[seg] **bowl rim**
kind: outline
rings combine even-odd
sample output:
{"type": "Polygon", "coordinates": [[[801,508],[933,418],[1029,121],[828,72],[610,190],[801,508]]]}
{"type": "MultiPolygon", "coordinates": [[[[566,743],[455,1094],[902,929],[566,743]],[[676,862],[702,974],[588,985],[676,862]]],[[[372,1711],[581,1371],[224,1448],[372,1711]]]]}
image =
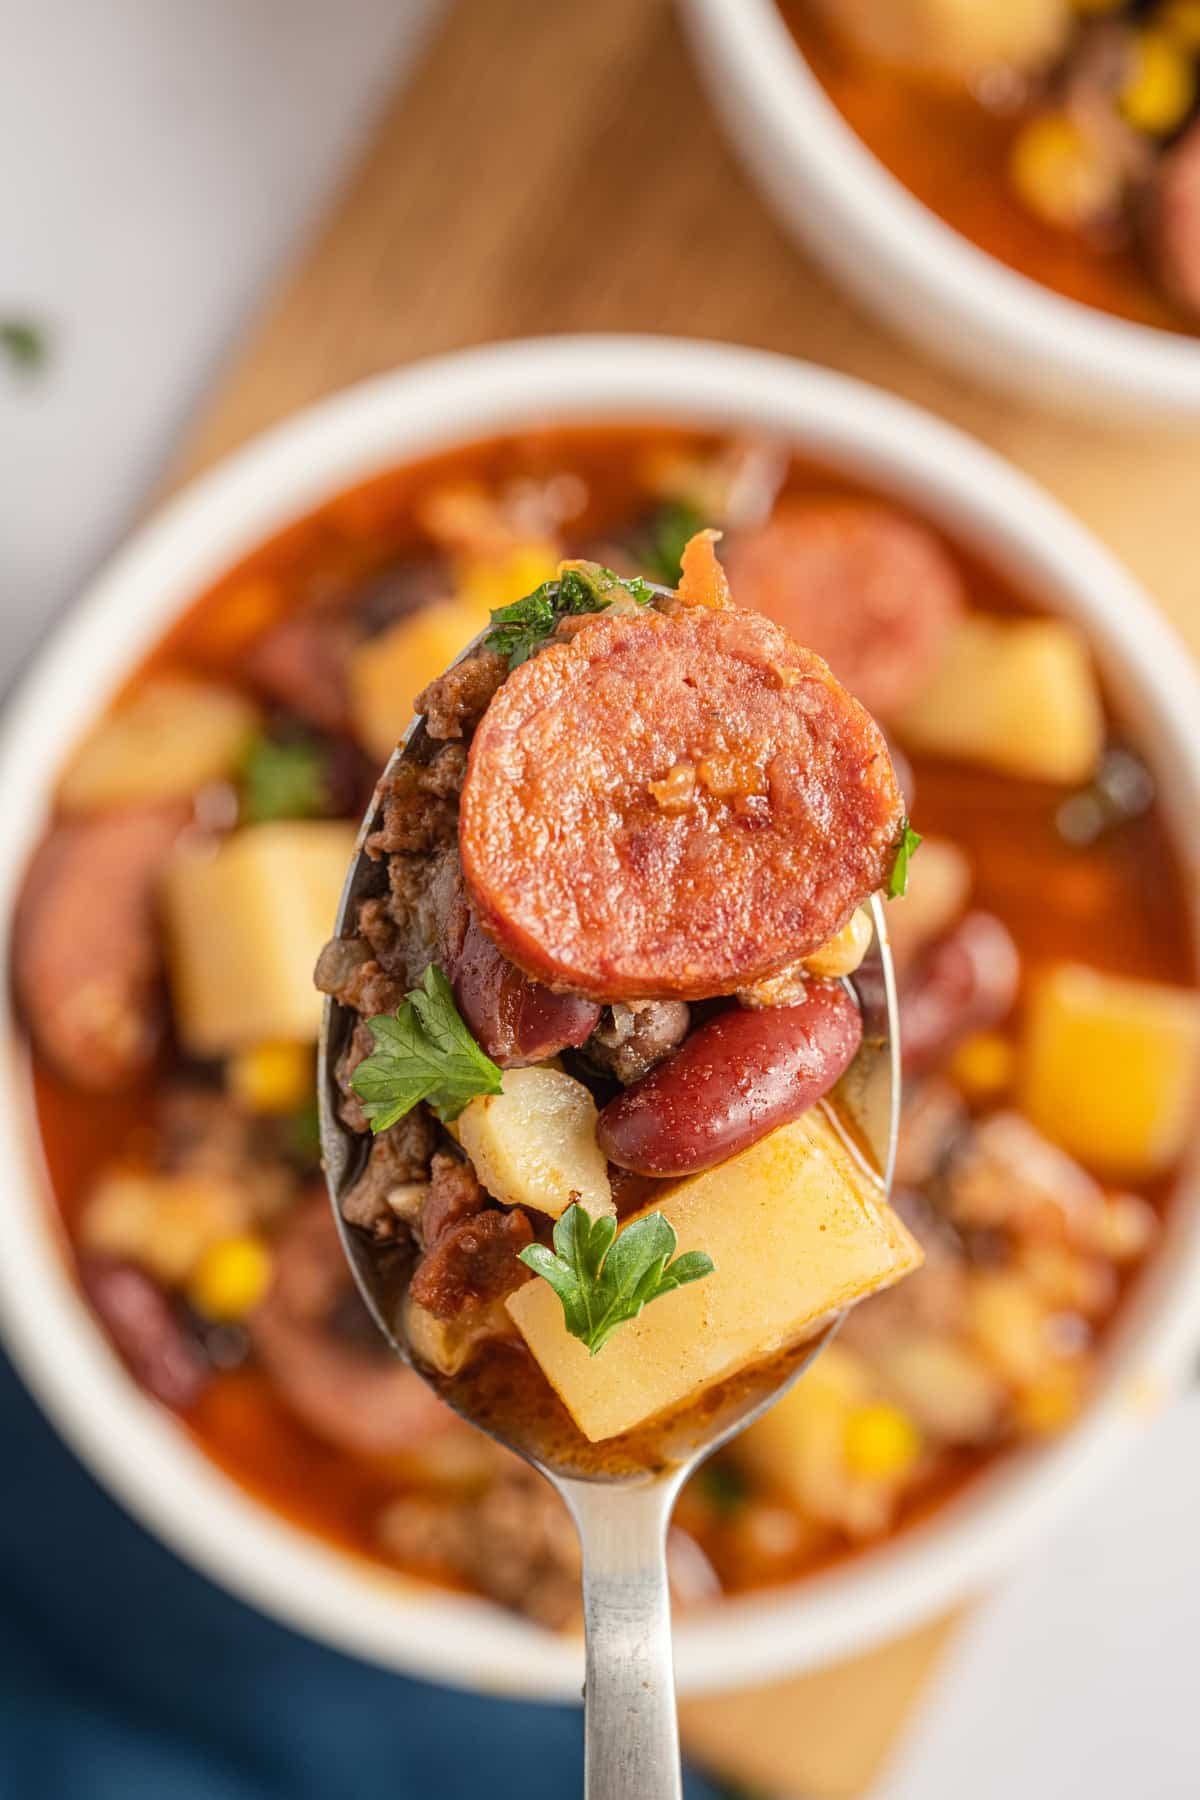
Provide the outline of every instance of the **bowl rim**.
{"type": "MultiPolygon", "coordinates": [[[[258,543],[369,475],[468,441],[540,424],[660,423],[768,433],[906,503],[1086,627],[1120,701],[1139,713],[1139,740],[1159,774],[1178,843],[1200,808],[1200,690],[1187,652],[1118,562],[1064,509],[1000,458],[934,417],[852,379],[763,351],[667,338],[581,337],[522,341],[452,354],[372,379],[321,402],[255,439],[164,505],[98,575],[24,678],[0,729],[0,954],[7,958],[14,895],[64,751],[169,620],[258,543]]],[[[245,1492],[207,1460],[176,1421],[133,1384],[80,1301],[46,1197],[24,1062],[12,1013],[0,1040],[0,1129],[15,1148],[6,1204],[0,1208],[0,1333],[30,1389],[78,1456],[136,1517],[202,1571],[250,1603],[321,1640],[389,1667],[478,1690],[554,1701],[579,1698],[581,1649],[481,1602],[389,1575],[306,1534],[245,1492]]],[[[675,1653],[681,1692],[729,1688],[834,1660],[889,1638],[978,1589],[1092,1488],[1099,1472],[1129,1450],[1149,1411],[1184,1380],[1200,1330],[1200,1193],[1189,1183],[1190,1204],[1175,1206],[1163,1249],[1118,1324],[1101,1389],[1084,1419],[1059,1443],[1009,1460],[900,1539],[792,1587],[680,1621],[675,1653]]],[[[1188,865],[1200,944],[1200,872],[1188,865]]]]}
{"type": "Polygon", "coordinates": [[[983,362],[999,385],[1029,388],[1029,363],[1065,383],[1063,394],[1043,393],[1043,398],[1074,399],[1094,412],[1100,395],[1119,406],[1142,402],[1164,416],[1195,417],[1200,411],[1200,338],[1126,320],[1057,293],[981,249],[926,206],[869,150],[827,95],[788,28],[776,0],[681,0],[684,15],[710,69],[712,97],[781,209],[863,299],[939,354],[978,370],[983,362]]]}

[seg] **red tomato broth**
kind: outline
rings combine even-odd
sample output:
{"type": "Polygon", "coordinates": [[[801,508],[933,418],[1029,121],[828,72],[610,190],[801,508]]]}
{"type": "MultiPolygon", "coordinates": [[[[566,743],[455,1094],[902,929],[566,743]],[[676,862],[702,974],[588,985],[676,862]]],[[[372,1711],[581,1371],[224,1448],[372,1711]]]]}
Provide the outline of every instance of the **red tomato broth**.
{"type": "MultiPolygon", "coordinates": [[[[294,608],[317,604],[404,556],[430,551],[411,511],[415,502],[448,481],[476,480],[487,487],[569,471],[587,486],[586,504],[567,532],[571,549],[588,547],[651,503],[639,471],[646,452],[664,447],[700,457],[721,447],[719,436],[646,426],[533,431],[460,449],[381,476],[337,498],[256,551],[196,602],[144,661],[130,685],[167,666],[238,679],[230,655],[231,632],[241,649],[239,614],[246,608],[260,628],[294,608]]],[[[1019,943],[1025,974],[1042,961],[1079,958],[1108,971],[1183,984],[1196,980],[1178,860],[1157,811],[1123,826],[1086,851],[1067,847],[1054,830],[1063,790],[918,757],[916,821],[924,833],[949,837],[969,852],[975,873],[972,902],[999,915],[1019,943]]],[[[398,1459],[366,1458],[325,1443],[296,1418],[262,1370],[252,1365],[219,1373],[183,1421],[194,1441],[231,1478],[298,1525],[359,1554],[387,1563],[375,1534],[376,1514],[391,1497],[422,1488],[398,1459]]],[[[90,1185],[113,1157],[141,1162],[153,1137],[151,1087],[116,1100],[81,1093],[32,1053],[37,1113],[53,1197],[72,1243],[78,1245],[81,1214],[90,1185]]],[[[746,1554],[735,1524],[706,1501],[702,1484],[684,1500],[682,1516],[728,1588],[734,1591],[792,1579],[852,1552],[835,1531],[804,1540],[793,1554],[766,1559],[746,1554]]],[[[897,1509],[894,1529],[923,1518],[995,1456],[995,1450],[954,1452],[911,1488],[897,1509]]],[[[997,576],[951,546],[974,606],[999,613],[1036,610],[997,576]]],[[[786,495],[863,494],[864,488],[795,460],[784,488],[786,495]]],[[[1144,1190],[1156,1208],[1164,1206],[1168,1181],[1144,1190]]],[[[420,1572],[458,1585],[451,1571],[422,1565],[420,1572]]],[[[177,1053],[167,1050],[161,1069],[168,1072],[177,1053]]]]}

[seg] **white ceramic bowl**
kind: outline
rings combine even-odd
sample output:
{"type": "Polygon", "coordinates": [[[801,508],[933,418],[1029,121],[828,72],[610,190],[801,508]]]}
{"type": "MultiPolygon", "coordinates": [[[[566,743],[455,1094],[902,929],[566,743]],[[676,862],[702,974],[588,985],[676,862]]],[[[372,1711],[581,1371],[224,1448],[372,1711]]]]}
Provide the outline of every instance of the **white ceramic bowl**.
{"type": "MultiPolygon", "coordinates": [[[[0,738],[0,931],[6,930],[21,869],[42,824],[61,757],[115,686],[180,610],[250,549],[337,492],[404,460],[534,422],[640,419],[776,433],[807,454],[913,504],[1036,596],[1083,623],[1155,771],[1183,844],[1200,813],[1200,697],[1185,653],[1126,574],[1076,522],[1007,465],[927,416],[849,380],[760,352],[660,339],[581,338],[511,344],[434,361],[345,392],[267,434],[164,508],[105,570],[24,683],[0,738]]],[[[0,1327],[27,1381],[70,1444],[135,1515],[215,1580],[313,1636],[390,1666],[481,1689],[562,1700],[579,1696],[580,1650],[484,1604],[390,1577],[303,1534],[229,1482],[125,1374],[72,1286],[46,1197],[21,1057],[10,1029],[0,1045],[0,1137],[10,1156],[0,1222],[0,1327]]],[[[1122,1322],[1101,1397],[1063,1443],[1005,1464],[918,1530],[796,1588],[729,1603],[710,1616],[681,1621],[676,1641],[682,1689],[726,1687],[835,1658],[899,1631],[977,1588],[1088,1490],[1105,1464],[1133,1447],[1147,1395],[1168,1392],[1186,1367],[1200,1331],[1200,1194],[1176,1208],[1163,1251],[1122,1322]]]]}
{"type": "Polygon", "coordinates": [[[1123,321],[1062,297],[997,261],[943,222],[893,177],[846,123],[810,70],[773,0],[679,0],[712,101],[750,170],[791,230],[863,304],[936,359],[1025,400],[1096,418],[1128,418],[1139,423],[1200,421],[1200,339],[1123,321]]]}

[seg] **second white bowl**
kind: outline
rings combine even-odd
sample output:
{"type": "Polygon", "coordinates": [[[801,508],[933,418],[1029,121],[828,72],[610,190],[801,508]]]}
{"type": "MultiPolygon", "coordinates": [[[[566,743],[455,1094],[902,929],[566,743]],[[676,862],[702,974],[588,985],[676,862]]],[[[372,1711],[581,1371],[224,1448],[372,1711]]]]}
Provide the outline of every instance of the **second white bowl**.
{"type": "Polygon", "coordinates": [[[933,358],[1025,401],[1091,417],[1182,423],[1200,422],[1200,339],[1117,319],[1054,293],[986,254],[925,207],[883,166],[841,116],[805,62],[774,0],[679,0],[711,99],[754,177],[794,234],[864,305],[933,358]]]}

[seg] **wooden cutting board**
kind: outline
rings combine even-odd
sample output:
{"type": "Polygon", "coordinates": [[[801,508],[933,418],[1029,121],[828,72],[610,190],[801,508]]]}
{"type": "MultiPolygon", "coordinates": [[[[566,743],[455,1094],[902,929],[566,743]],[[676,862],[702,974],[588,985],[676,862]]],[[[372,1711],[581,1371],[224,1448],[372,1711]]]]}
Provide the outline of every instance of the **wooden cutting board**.
{"type": "MultiPolygon", "coordinates": [[[[741,341],[820,361],[878,382],[951,418],[1028,468],[1088,520],[1141,576],[1194,646],[1200,650],[1200,436],[1161,438],[1080,428],[1003,404],[926,365],[878,331],[809,264],[768,214],[728,152],[692,73],[668,0],[457,0],[411,81],[396,96],[335,207],[251,330],[180,454],[173,478],[191,476],[261,429],[337,387],[431,353],[510,336],[584,330],[648,331],[741,341]]],[[[949,1626],[943,1622],[848,1666],[770,1688],[684,1706],[688,1742],[712,1765],[756,1787],[823,1800],[863,1793],[884,1758],[943,1645],[949,1626]]]]}

